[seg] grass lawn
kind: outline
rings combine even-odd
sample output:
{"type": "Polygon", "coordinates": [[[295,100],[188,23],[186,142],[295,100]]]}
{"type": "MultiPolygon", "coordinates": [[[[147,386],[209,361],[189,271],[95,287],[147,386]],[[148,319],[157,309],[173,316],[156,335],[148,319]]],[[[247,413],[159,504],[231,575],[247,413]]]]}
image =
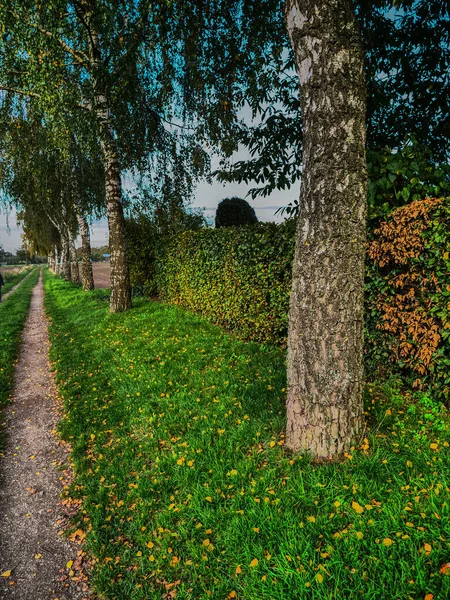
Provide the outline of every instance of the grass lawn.
{"type": "Polygon", "coordinates": [[[83,293],[79,288],[46,274],[46,306],[51,319],[52,355],[66,409],[60,432],[72,444],[76,478],[68,497],[84,501],[75,527],[84,529],[88,551],[96,558],[92,584],[104,597],[116,600],[175,598],[179,600],[236,598],[241,600],[354,599],[425,599],[450,598],[450,569],[441,568],[450,561],[449,488],[450,484],[449,419],[425,397],[414,401],[386,387],[367,386],[366,403],[367,435],[341,465],[313,466],[306,456],[291,456],[283,447],[285,384],[284,357],[280,351],[239,341],[199,317],[174,307],[138,299],[130,312],[111,315],[103,292],[83,293]]]}
{"type": "Polygon", "coordinates": [[[20,337],[29,308],[32,291],[38,279],[39,271],[36,269],[29,279],[8,298],[0,303],[0,408],[5,405],[11,392],[13,382],[14,368],[14,364],[17,358],[20,344],[20,337]]]}
{"type": "Polygon", "coordinates": [[[1,270],[5,285],[2,289],[2,296],[7,293],[16,285],[26,277],[34,267],[25,267],[21,266],[13,269],[1,270]]]}

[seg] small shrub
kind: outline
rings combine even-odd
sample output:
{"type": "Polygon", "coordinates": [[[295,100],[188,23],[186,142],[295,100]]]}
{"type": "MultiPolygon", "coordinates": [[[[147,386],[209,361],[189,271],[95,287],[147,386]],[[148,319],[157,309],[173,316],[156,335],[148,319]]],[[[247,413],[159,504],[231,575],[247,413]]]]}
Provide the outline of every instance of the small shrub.
{"type": "Polygon", "coordinates": [[[216,228],[257,224],[258,220],[255,211],[246,200],[236,197],[222,199],[217,208],[215,222],[216,228]]]}

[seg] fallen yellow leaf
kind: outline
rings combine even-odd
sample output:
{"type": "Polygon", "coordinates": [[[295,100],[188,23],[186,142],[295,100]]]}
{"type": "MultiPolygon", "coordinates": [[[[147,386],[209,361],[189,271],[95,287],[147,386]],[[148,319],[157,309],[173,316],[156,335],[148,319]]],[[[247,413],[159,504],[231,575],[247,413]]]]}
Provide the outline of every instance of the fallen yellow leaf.
{"type": "Polygon", "coordinates": [[[250,565],[249,566],[253,568],[257,566],[259,562],[257,558],[254,558],[250,563],[250,565]]]}
{"type": "Polygon", "coordinates": [[[320,583],[324,582],[323,581],[323,577],[322,574],[318,573],[317,572],[316,578],[315,576],[317,582],[320,583]]]}
{"type": "Polygon", "coordinates": [[[384,538],[383,541],[383,545],[387,547],[392,545],[395,542],[392,539],[388,538],[384,538]]]}
{"type": "Polygon", "coordinates": [[[431,545],[428,543],[424,543],[424,549],[427,555],[431,553],[432,549],[431,545]]]}
{"type": "Polygon", "coordinates": [[[364,512],[364,508],[357,502],[353,501],[352,503],[352,507],[355,511],[356,513],[361,514],[364,512]]]}
{"type": "Polygon", "coordinates": [[[1,577],[10,577],[12,572],[13,571],[9,570],[4,572],[1,574],[1,577]]]}
{"type": "Polygon", "coordinates": [[[67,568],[70,569],[72,568],[73,562],[72,560],[69,560],[66,565],[67,568]]]}

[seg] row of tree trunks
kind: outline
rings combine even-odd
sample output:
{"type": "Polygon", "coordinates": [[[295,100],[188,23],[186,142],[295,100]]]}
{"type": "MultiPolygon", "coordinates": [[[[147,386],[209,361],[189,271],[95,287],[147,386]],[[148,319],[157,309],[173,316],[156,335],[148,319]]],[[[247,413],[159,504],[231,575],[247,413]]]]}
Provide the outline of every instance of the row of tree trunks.
{"type": "Polygon", "coordinates": [[[61,235],[61,250],[58,262],[58,250],[56,246],[50,252],[48,256],[48,261],[49,267],[58,275],[62,274],[66,279],[77,285],[81,283],[84,291],[94,290],[93,270],[92,269],[90,240],[89,225],[83,213],[77,209],[77,216],[82,244],[82,260],[81,277],[79,267],[77,254],[74,237],[70,230],[63,231],[61,235]]]}
{"type": "Polygon", "coordinates": [[[351,0],[287,0],[285,8],[286,23],[294,52],[299,77],[303,128],[303,167],[290,308],[288,347],[287,446],[294,451],[309,451],[314,459],[325,460],[340,457],[351,445],[362,426],[363,338],[363,293],[366,219],[366,190],[365,137],[366,97],[361,40],[351,0]]]}

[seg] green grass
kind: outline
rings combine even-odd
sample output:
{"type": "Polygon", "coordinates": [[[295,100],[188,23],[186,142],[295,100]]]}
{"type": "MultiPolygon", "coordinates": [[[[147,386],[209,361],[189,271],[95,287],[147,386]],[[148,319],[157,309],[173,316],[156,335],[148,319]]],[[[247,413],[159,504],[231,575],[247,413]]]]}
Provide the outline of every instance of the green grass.
{"type": "Polygon", "coordinates": [[[26,277],[34,267],[30,267],[26,268],[21,267],[19,268],[24,270],[18,272],[14,269],[13,274],[10,269],[2,270],[2,274],[5,284],[2,288],[2,296],[7,293],[16,285],[26,277]]]}
{"type": "Polygon", "coordinates": [[[29,308],[32,290],[38,279],[39,271],[37,269],[11,296],[0,303],[0,408],[5,405],[12,390],[14,371],[14,364],[17,358],[20,344],[20,338],[21,334],[29,308]]]}
{"type": "Polygon", "coordinates": [[[46,275],[46,306],[51,319],[52,354],[66,411],[61,427],[63,437],[72,443],[76,478],[68,497],[84,500],[75,526],[86,531],[87,549],[96,558],[92,584],[106,599],[123,600],[174,598],[178,600],[238,598],[242,600],[353,599],[423,599],[429,592],[438,600],[450,598],[450,577],[438,571],[450,559],[449,478],[449,420],[443,409],[423,397],[417,401],[388,389],[368,385],[366,401],[368,428],[365,441],[342,464],[312,465],[307,456],[290,456],[283,447],[285,368],[283,355],[279,351],[239,341],[197,316],[160,303],[136,300],[132,311],[110,315],[103,291],[86,294],[62,280],[46,275]]]}

